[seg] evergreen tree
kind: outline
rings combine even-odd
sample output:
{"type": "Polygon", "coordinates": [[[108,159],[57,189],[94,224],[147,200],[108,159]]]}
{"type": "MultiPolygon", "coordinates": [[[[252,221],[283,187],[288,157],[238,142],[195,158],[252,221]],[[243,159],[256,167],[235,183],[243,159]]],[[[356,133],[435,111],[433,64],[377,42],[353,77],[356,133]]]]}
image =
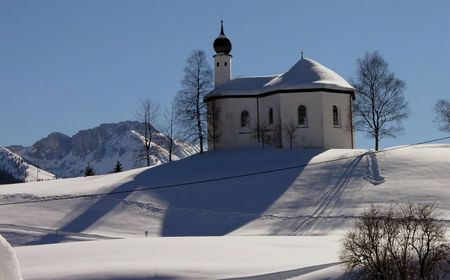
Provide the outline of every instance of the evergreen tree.
{"type": "Polygon", "coordinates": [[[87,176],[91,176],[95,175],[95,170],[89,165],[85,168],[84,173],[85,178],[87,176]]]}
{"type": "Polygon", "coordinates": [[[117,161],[113,171],[115,173],[121,172],[123,170],[122,167],[122,163],[121,165],[120,161],[117,161]]]}

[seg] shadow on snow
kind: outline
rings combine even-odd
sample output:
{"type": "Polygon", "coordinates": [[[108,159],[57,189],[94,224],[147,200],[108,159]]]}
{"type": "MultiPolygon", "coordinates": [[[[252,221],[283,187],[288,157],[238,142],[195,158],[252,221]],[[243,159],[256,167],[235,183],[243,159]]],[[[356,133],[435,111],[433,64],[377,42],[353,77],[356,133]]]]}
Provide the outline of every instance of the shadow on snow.
{"type": "MultiPolygon", "coordinates": [[[[108,214],[122,201],[135,199],[141,201],[150,196],[166,203],[167,207],[165,211],[161,233],[162,236],[193,236],[224,235],[237,229],[258,217],[282,195],[301,174],[304,168],[293,168],[274,172],[204,183],[199,183],[162,189],[138,192],[130,192],[101,197],[60,228],[64,232],[83,232],[108,214]]],[[[197,155],[178,161],[145,170],[128,182],[111,189],[110,192],[131,191],[147,188],[218,178],[305,164],[323,150],[312,150],[290,151],[270,149],[243,149],[235,152],[225,151],[216,151],[197,155]]],[[[64,235],[48,234],[28,244],[58,243],[67,239],[64,235]]],[[[86,203],[80,204],[80,209],[86,203]]]]}

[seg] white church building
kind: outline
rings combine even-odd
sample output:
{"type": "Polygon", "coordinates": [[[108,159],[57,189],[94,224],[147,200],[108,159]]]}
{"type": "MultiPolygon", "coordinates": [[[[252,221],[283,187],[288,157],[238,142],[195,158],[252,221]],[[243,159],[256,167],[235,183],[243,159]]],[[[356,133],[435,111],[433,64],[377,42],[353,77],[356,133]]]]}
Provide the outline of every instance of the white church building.
{"type": "Polygon", "coordinates": [[[207,94],[204,100],[207,104],[208,112],[208,146],[210,150],[217,149],[247,147],[255,147],[266,145],[283,148],[290,148],[291,144],[293,148],[320,148],[324,149],[339,148],[354,148],[354,137],[352,127],[352,105],[355,89],[338,74],[312,59],[303,57],[286,72],[279,75],[243,77],[232,78],[232,68],[231,41],[225,36],[222,23],[220,35],[215,40],[213,46],[216,53],[214,57],[215,79],[215,88],[207,94]]]}

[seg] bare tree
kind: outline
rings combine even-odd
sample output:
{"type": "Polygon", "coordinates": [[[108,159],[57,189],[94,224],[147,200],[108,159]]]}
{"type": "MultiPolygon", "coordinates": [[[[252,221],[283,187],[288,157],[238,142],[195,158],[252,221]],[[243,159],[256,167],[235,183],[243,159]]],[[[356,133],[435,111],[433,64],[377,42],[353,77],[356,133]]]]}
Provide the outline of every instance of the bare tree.
{"type": "Polygon", "coordinates": [[[174,102],[168,107],[166,108],[163,114],[163,123],[161,127],[162,132],[165,134],[162,140],[163,146],[167,149],[169,162],[171,162],[173,153],[176,149],[176,145],[175,141],[178,136],[178,128],[176,123],[177,121],[174,102]]]}
{"type": "Polygon", "coordinates": [[[378,52],[366,53],[363,58],[357,60],[357,71],[355,79],[352,82],[357,94],[354,105],[355,129],[366,132],[369,137],[374,139],[375,145],[375,150],[379,150],[379,142],[384,137],[396,137],[403,129],[401,121],[409,116],[407,101],[404,96],[405,84],[402,80],[395,77],[394,73],[390,72],[388,68],[388,64],[378,52]]]}
{"type": "Polygon", "coordinates": [[[434,110],[436,114],[436,121],[439,125],[439,129],[444,132],[449,132],[450,134],[450,100],[440,100],[434,105],[434,110]]]}
{"type": "Polygon", "coordinates": [[[184,77],[181,82],[182,88],[178,93],[176,97],[176,103],[177,113],[180,123],[184,129],[185,134],[188,139],[193,142],[198,142],[200,147],[200,153],[203,153],[204,149],[204,142],[207,135],[207,109],[203,99],[212,87],[212,70],[207,61],[204,51],[200,50],[194,50],[191,55],[187,60],[184,70],[184,77]]]}
{"type": "Polygon", "coordinates": [[[219,104],[217,104],[215,100],[213,100],[206,104],[208,105],[207,111],[208,133],[208,138],[212,147],[208,147],[215,150],[216,146],[216,142],[220,141],[221,134],[219,130],[218,131],[218,127],[220,127],[220,116],[221,110],[219,104]]]}
{"type": "Polygon", "coordinates": [[[372,205],[368,210],[364,212],[355,225],[346,235],[340,257],[350,272],[360,270],[362,279],[428,279],[440,279],[445,273],[440,265],[444,264],[449,251],[449,245],[445,237],[444,225],[439,216],[434,203],[409,203],[402,205],[392,205],[388,208],[377,207],[372,205]]]}
{"type": "Polygon", "coordinates": [[[155,127],[158,121],[159,117],[159,104],[154,102],[149,98],[145,98],[140,101],[139,107],[137,113],[137,119],[142,123],[143,127],[144,144],[145,158],[148,166],[150,166],[151,156],[153,151],[152,144],[153,138],[155,131],[154,127],[155,127]]]}
{"type": "Polygon", "coordinates": [[[39,181],[39,174],[41,166],[40,167],[41,152],[42,148],[42,144],[39,140],[36,144],[36,149],[37,163],[36,168],[37,166],[36,173],[36,181],[39,181]]]}
{"type": "Polygon", "coordinates": [[[292,150],[295,137],[298,126],[297,125],[294,120],[293,122],[292,120],[282,125],[285,132],[285,134],[289,141],[289,149],[292,150]]]}
{"type": "Polygon", "coordinates": [[[257,126],[254,132],[254,134],[263,149],[265,148],[265,144],[270,143],[271,137],[272,136],[267,133],[270,131],[270,127],[268,126],[266,122],[263,121],[257,126]]]}

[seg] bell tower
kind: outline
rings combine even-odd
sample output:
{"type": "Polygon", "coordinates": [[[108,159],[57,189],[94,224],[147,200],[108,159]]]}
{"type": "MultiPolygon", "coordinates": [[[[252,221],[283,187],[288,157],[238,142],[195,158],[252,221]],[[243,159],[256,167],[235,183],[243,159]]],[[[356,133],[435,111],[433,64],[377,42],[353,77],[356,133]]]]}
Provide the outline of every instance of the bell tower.
{"type": "Polygon", "coordinates": [[[216,87],[231,80],[231,61],[232,55],[230,54],[232,47],[231,41],[225,36],[224,31],[223,24],[223,20],[221,20],[221,30],[219,36],[214,40],[213,47],[216,53],[213,57],[214,57],[215,79],[215,87],[216,87]]]}

